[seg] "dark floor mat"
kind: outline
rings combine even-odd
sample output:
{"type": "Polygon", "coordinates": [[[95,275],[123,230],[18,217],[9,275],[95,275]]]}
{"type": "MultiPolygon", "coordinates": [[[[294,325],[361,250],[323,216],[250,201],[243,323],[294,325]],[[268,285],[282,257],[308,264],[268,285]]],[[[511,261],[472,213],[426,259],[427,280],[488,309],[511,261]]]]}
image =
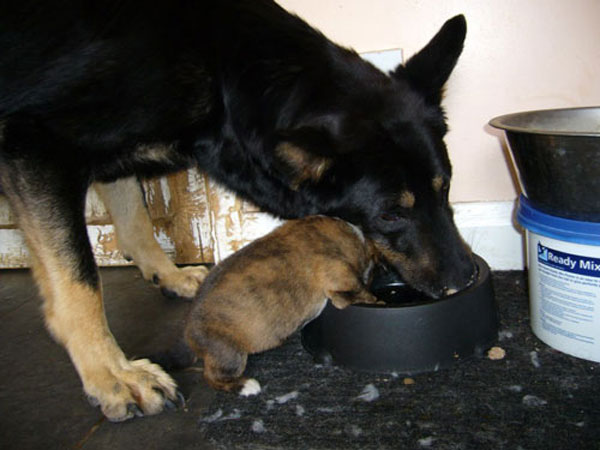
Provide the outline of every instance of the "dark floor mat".
{"type": "MultiPolygon", "coordinates": [[[[298,333],[282,347],[250,358],[247,374],[259,380],[264,390],[259,396],[246,399],[206,388],[200,367],[174,374],[188,400],[186,409],[120,424],[110,424],[85,403],[76,375],[63,351],[51,341],[43,329],[38,300],[26,272],[0,272],[0,315],[2,319],[0,366],[0,448],[124,448],[311,449],[600,449],[599,364],[573,358],[553,350],[532,336],[529,326],[525,275],[521,272],[495,272],[493,276],[501,320],[498,344],[507,352],[504,359],[475,358],[457,363],[454,367],[434,373],[409,376],[398,374],[360,374],[340,368],[315,365],[301,345],[298,333]]],[[[188,306],[183,303],[166,300],[139,278],[134,269],[103,270],[108,317],[115,335],[128,354],[145,354],[156,350],[173,339],[188,306]]]]}

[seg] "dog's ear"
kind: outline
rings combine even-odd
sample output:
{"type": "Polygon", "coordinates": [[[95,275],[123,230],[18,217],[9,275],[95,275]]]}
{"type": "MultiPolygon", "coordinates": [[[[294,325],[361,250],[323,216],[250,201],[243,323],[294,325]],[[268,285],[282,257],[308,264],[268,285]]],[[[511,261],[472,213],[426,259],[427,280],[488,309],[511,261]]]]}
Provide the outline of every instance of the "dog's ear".
{"type": "Polygon", "coordinates": [[[290,187],[295,190],[304,182],[318,182],[332,164],[332,153],[331,145],[333,145],[331,137],[326,130],[319,128],[303,127],[281,135],[275,150],[276,157],[282,170],[289,181],[290,187]]]}
{"type": "Polygon", "coordinates": [[[440,30],[422,50],[410,58],[404,66],[399,66],[393,74],[398,77],[407,78],[412,85],[422,93],[427,101],[433,104],[439,104],[441,100],[443,87],[455,66],[459,56],[462,52],[466,33],[466,21],[464,15],[459,15],[446,22],[440,30]]]}

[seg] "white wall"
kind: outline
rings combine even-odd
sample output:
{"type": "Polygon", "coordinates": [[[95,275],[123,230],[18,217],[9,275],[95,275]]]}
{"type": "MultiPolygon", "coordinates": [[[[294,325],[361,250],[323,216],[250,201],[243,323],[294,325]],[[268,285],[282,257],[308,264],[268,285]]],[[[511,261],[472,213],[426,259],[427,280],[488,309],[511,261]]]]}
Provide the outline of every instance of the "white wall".
{"type": "Polygon", "coordinates": [[[278,0],[282,6],[297,13],[337,42],[360,52],[403,47],[405,57],[409,57],[425,45],[447,19],[459,13],[465,14],[469,26],[464,52],[448,84],[445,102],[451,130],[446,139],[454,168],[451,201],[458,202],[513,200],[516,196],[515,185],[501,144],[500,133],[487,127],[487,123],[493,116],[524,110],[600,104],[600,0],[495,0],[278,0]]]}

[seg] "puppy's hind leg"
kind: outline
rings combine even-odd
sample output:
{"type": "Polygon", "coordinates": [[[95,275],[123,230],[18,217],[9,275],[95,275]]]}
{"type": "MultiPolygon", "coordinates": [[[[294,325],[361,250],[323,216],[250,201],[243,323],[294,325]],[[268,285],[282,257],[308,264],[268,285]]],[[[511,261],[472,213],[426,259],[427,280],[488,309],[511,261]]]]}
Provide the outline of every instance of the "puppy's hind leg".
{"type": "Polygon", "coordinates": [[[204,362],[204,377],[208,384],[216,389],[237,393],[242,396],[250,396],[259,394],[261,390],[259,382],[252,378],[243,377],[243,373],[245,369],[247,361],[247,353],[239,350],[225,340],[218,337],[208,337],[200,333],[190,333],[188,329],[187,336],[190,347],[197,355],[202,357],[204,362]]]}
{"type": "Polygon", "coordinates": [[[261,387],[257,379],[242,377],[243,371],[246,365],[247,355],[234,352],[230,354],[225,354],[222,352],[216,355],[214,354],[205,354],[204,359],[204,376],[209,385],[217,389],[233,392],[245,397],[256,395],[261,392],[261,387]]]}
{"type": "Polygon", "coordinates": [[[94,187],[102,199],[113,220],[115,226],[119,247],[125,255],[132,258],[141,271],[146,280],[150,280],[159,285],[166,296],[176,296],[184,298],[190,298],[194,296],[200,285],[208,273],[208,268],[201,266],[191,266],[179,269],[166,255],[155,240],[152,224],[143,201],[143,195],[139,183],[135,177],[130,177],[110,183],[96,183],[94,187]]]}

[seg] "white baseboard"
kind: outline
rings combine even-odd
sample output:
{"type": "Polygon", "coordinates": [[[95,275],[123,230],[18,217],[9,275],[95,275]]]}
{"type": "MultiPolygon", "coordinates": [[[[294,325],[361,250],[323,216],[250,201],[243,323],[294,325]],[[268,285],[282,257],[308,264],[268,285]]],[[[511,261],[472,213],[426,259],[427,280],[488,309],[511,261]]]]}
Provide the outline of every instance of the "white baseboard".
{"type": "MultiPolygon", "coordinates": [[[[524,246],[522,233],[515,225],[514,216],[515,202],[477,202],[473,203],[453,203],[455,213],[454,217],[458,228],[465,241],[472,247],[473,251],[485,259],[492,270],[521,270],[525,267],[524,246]]],[[[0,267],[26,267],[28,263],[27,253],[20,231],[11,229],[0,229],[0,267]]],[[[103,264],[107,264],[107,261],[99,261],[103,264]]],[[[93,230],[89,231],[93,236],[93,230]]]]}
{"type": "Polygon", "coordinates": [[[522,270],[525,266],[524,240],[522,232],[518,227],[514,218],[516,203],[512,201],[505,202],[489,202],[457,203],[453,204],[455,222],[461,234],[465,240],[478,255],[485,259],[492,270],[522,270]]]}

